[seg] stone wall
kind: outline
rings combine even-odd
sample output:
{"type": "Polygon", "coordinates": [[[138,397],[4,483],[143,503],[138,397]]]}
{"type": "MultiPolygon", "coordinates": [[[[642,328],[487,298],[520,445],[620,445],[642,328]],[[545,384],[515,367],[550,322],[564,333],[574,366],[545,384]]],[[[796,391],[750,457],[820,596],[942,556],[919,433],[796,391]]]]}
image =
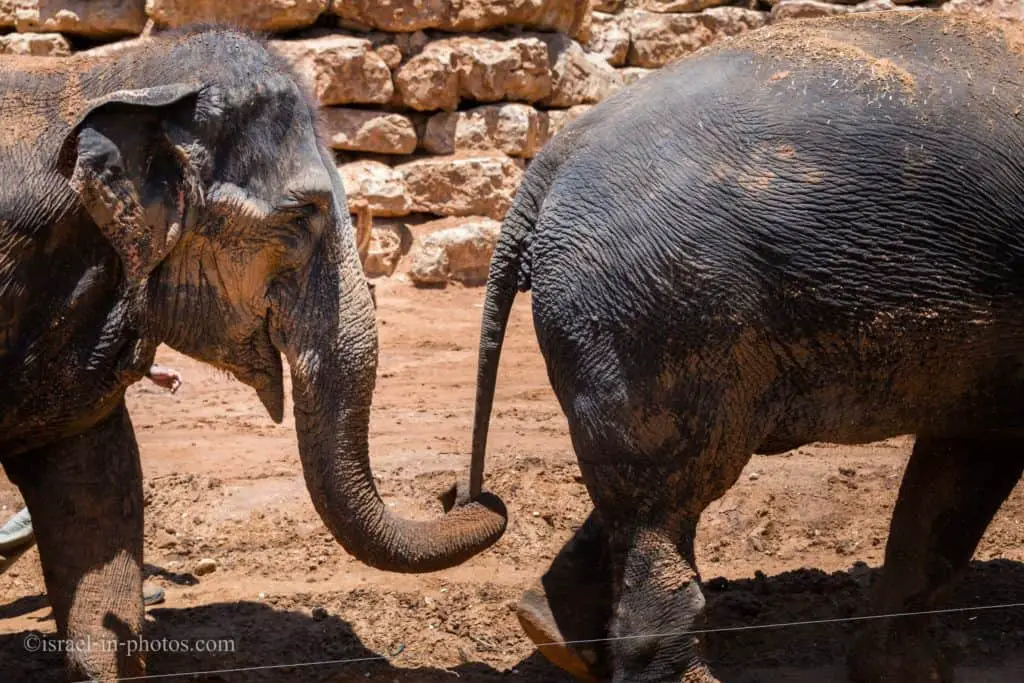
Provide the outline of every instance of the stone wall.
{"type": "Polygon", "coordinates": [[[370,231],[366,270],[372,277],[404,273],[420,285],[482,282],[495,236],[528,163],[556,132],[610,93],[718,39],[786,19],[888,9],[922,12],[922,5],[947,11],[986,11],[1024,20],[1024,0],[951,0],[945,3],[911,0],[588,0],[0,0],[0,53],[64,56],[78,51],[88,54],[118,50],[163,29],[198,23],[228,23],[271,34],[273,47],[295,64],[319,100],[327,142],[334,149],[358,231],[370,231]]]}

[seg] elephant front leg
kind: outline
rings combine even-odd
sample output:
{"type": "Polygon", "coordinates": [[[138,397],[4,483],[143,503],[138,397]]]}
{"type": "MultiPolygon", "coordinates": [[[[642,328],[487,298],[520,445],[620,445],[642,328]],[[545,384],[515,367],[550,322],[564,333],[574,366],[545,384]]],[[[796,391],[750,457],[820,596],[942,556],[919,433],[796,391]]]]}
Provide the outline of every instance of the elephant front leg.
{"type": "Polygon", "coordinates": [[[32,517],[45,580],[60,638],[65,640],[65,657],[71,680],[109,680],[144,675],[144,663],[138,645],[143,623],[142,584],[143,535],[142,479],[137,445],[126,409],[123,402],[111,415],[85,433],[23,455],[6,466],[9,476],[20,488],[32,517]]]}
{"type": "Polygon", "coordinates": [[[692,558],[694,524],[621,525],[610,538],[608,529],[595,510],[558,555],[538,584],[525,592],[516,614],[525,632],[548,660],[585,683],[610,680],[633,683],[673,682],[712,683],[716,681],[699,656],[697,639],[688,633],[705,608],[692,558]],[[621,578],[616,598],[615,584],[616,564],[621,578]]]}
{"type": "Polygon", "coordinates": [[[702,657],[700,641],[694,633],[705,614],[705,601],[700,586],[694,556],[696,519],[651,518],[641,523],[629,522],[611,527],[611,543],[616,560],[617,594],[611,623],[609,644],[614,668],[613,682],[619,683],[718,683],[702,657]]]}
{"type": "Polygon", "coordinates": [[[607,636],[613,596],[612,569],[607,533],[596,512],[592,511],[589,517],[560,551],[547,571],[537,584],[526,591],[518,607],[517,616],[522,628],[547,659],[579,680],[589,683],[606,679],[609,670],[607,636]]]}
{"type": "Polygon", "coordinates": [[[613,683],[717,683],[702,655],[702,644],[695,633],[705,615],[705,600],[701,590],[694,550],[697,521],[712,493],[702,491],[700,495],[679,495],[685,489],[694,491],[692,473],[673,465],[610,463],[599,464],[581,456],[581,470],[604,526],[609,550],[613,591],[606,646],[613,683]],[[691,504],[685,508],[679,505],[680,497],[691,504]]]}
{"type": "MultiPolygon", "coordinates": [[[[991,519],[1018,482],[1024,467],[1024,442],[1013,440],[946,439],[918,437],[904,477],[893,516],[881,579],[875,588],[873,611],[880,614],[926,611],[939,607],[964,571],[991,519]]],[[[851,678],[859,683],[894,681],[920,683],[952,680],[952,673],[928,634],[930,616],[913,616],[872,621],[859,633],[850,661],[851,678]]]]}

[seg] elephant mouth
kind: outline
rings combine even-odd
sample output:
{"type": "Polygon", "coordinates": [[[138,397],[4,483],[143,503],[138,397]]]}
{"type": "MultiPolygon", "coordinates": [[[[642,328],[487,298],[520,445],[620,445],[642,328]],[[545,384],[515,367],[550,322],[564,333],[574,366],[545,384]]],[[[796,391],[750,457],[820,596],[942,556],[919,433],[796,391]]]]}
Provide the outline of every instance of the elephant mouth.
{"type": "Polygon", "coordinates": [[[261,331],[261,341],[265,346],[266,351],[265,355],[268,360],[267,372],[263,373],[264,382],[255,388],[259,398],[273,421],[279,425],[283,420],[284,412],[284,390],[282,354],[273,342],[272,333],[271,313],[268,309],[261,331]]]}
{"type": "Polygon", "coordinates": [[[261,402],[274,422],[279,424],[283,421],[284,413],[284,399],[283,372],[280,355],[276,355],[276,373],[266,375],[266,382],[260,386],[254,387],[261,402]]]}
{"type": "Polygon", "coordinates": [[[233,365],[228,369],[238,380],[254,389],[273,422],[280,424],[284,416],[284,390],[283,367],[281,354],[272,341],[272,325],[269,310],[263,322],[242,345],[245,350],[236,357],[243,362],[233,365]]]}

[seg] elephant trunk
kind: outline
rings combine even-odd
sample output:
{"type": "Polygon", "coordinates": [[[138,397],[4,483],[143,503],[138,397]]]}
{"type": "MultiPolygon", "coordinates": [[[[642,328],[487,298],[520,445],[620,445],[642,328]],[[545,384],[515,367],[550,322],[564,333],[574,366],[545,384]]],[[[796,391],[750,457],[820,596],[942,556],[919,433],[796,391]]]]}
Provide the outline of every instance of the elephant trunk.
{"type": "Polygon", "coordinates": [[[457,565],[494,544],[502,536],[508,519],[506,510],[499,498],[487,493],[471,503],[455,507],[438,520],[422,522],[398,518],[391,513],[378,494],[369,463],[368,432],[377,361],[377,340],[372,301],[355,257],[344,271],[356,274],[342,278],[342,272],[331,273],[340,279],[336,290],[339,300],[315,302],[322,305],[304,306],[296,319],[303,322],[286,331],[285,351],[291,367],[298,445],[306,483],[317,512],[342,546],[360,561],[381,570],[411,573],[430,572],[457,565]]]}

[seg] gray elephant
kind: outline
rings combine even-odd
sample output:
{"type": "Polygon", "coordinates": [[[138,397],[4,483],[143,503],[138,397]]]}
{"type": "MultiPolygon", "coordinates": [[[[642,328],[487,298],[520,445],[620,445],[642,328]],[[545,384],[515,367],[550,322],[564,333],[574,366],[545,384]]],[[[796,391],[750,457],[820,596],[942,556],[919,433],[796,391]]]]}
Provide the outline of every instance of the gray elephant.
{"type": "MultiPolygon", "coordinates": [[[[634,85],[597,106],[555,138],[530,167],[494,250],[485,300],[473,445],[476,476],[482,465],[500,351],[515,291],[531,289],[535,330],[595,512],[519,607],[518,618],[534,641],[603,640],[541,647],[546,656],[581,677],[633,683],[713,680],[691,632],[704,607],[694,555],[694,535],[701,512],[733,485],[752,453],[775,454],[815,441],[855,444],[912,432],[917,438],[893,516],[884,569],[871,611],[880,614],[936,609],[965,568],[989,521],[1019,480],[1024,464],[1024,101],[1024,59],[1018,28],[925,13],[888,12],[775,26],[718,44],[634,85]]],[[[859,634],[849,664],[854,681],[946,681],[951,675],[927,635],[927,617],[875,621],[859,634]]]]}
{"type": "Polygon", "coordinates": [[[419,522],[394,518],[376,492],[368,459],[368,424],[377,363],[377,337],[373,309],[334,161],[316,134],[316,108],[286,64],[253,38],[224,30],[175,33],[101,59],[38,60],[6,57],[0,63],[0,381],[0,459],[31,510],[49,597],[61,637],[94,644],[65,654],[72,679],[142,676],[145,662],[138,652],[111,642],[139,638],[142,626],[143,499],[137,445],[124,401],[125,388],[145,375],[160,342],[224,370],[254,389],[275,422],[284,414],[282,353],[291,370],[299,455],[313,505],[338,541],[354,556],[378,569],[422,573],[458,564],[496,542],[505,528],[505,509],[493,495],[455,507],[439,521],[419,522]]]}

